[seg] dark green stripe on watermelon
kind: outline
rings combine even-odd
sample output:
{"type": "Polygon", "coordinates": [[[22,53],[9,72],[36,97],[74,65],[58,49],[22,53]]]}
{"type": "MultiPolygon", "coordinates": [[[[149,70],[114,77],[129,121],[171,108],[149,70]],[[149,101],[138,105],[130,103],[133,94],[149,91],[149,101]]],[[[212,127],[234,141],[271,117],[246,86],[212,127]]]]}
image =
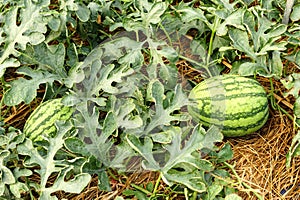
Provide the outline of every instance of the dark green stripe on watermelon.
{"type": "Polygon", "coordinates": [[[268,102],[265,90],[263,88],[256,80],[248,78],[231,75],[222,75],[224,76],[219,76],[208,79],[199,84],[194,88],[192,90],[189,97],[192,104],[189,108],[189,112],[194,119],[206,126],[215,125],[220,128],[225,136],[242,136],[256,131],[264,125],[268,118],[268,102]]]}
{"type": "MultiPolygon", "coordinates": [[[[232,114],[226,114],[226,116],[225,120],[239,120],[237,119],[252,117],[260,113],[265,112],[268,110],[268,105],[266,104],[263,106],[261,106],[253,108],[251,111],[245,112],[239,112],[232,114]]],[[[220,120],[225,118],[223,117],[221,117],[222,113],[208,113],[203,110],[204,109],[199,109],[194,107],[190,109],[193,109],[194,111],[195,112],[200,113],[203,118],[211,118],[211,116],[215,114],[215,118],[213,119],[217,119],[220,120]]]]}
{"type": "Polygon", "coordinates": [[[33,140],[41,140],[41,135],[53,137],[56,131],[56,128],[54,123],[58,120],[66,121],[70,119],[70,118],[73,113],[73,109],[72,107],[68,107],[62,104],[61,99],[54,99],[45,102],[38,106],[32,113],[26,122],[23,131],[27,137],[28,137],[33,140]]]}

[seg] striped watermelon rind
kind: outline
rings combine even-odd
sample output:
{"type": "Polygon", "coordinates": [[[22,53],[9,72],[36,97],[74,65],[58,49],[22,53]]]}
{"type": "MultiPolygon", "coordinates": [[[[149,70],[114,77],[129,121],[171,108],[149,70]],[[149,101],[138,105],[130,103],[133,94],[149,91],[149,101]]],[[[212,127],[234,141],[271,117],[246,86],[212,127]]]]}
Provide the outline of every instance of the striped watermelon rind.
{"type": "Polygon", "coordinates": [[[192,103],[188,108],[189,113],[196,121],[201,123],[205,126],[215,125],[219,127],[224,135],[228,137],[243,136],[254,132],[261,128],[266,123],[269,114],[268,105],[268,101],[266,93],[264,89],[259,82],[254,79],[233,75],[221,75],[223,76],[218,76],[207,79],[199,84],[191,90],[189,98],[192,103]]]}
{"type": "Polygon", "coordinates": [[[61,97],[57,99],[54,99],[44,102],[37,107],[31,114],[27,120],[24,126],[23,131],[27,137],[34,141],[38,141],[42,140],[42,135],[48,137],[48,136],[52,137],[55,135],[56,131],[55,122],[58,120],[66,121],[69,120],[73,113],[74,109],[70,107],[63,105],[61,97]]]}

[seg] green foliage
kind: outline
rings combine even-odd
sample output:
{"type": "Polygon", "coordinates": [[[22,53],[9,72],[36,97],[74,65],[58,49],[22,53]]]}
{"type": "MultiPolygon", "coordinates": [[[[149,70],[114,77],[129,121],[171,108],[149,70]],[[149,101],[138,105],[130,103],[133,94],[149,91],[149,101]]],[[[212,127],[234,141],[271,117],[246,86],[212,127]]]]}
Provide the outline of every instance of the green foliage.
{"type": "Polygon", "coordinates": [[[259,74],[266,77],[271,77],[280,78],[282,74],[283,67],[280,56],[282,52],[286,50],[287,42],[283,41],[278,42],[278,41],[286,31],[287,27],[284,25],[273,22],[265,16],[259,14],[263,12],[263,10],[260,6],[256,6],[244,11],[243,12],[239,22],[235,21],[239,26],[234,26],[231,24],[234,27],[230,27],[228,33],[233,45],[233,48],[248,56],[250,60],[246,62],[240,63],[236,65],[238,73],[245,76],[259,74]]]}
{"type": "MultiPolygon", "coordinates": [[[[288,92],[284,95],[289,96],[293,96],[296,100],[294,104],[293,110],[294,112],[294,122],[296,127],[300,127],[300,98],[299,94],[300,86],[300,75],[295,73],[290,75],[284,80],[282,80],[283,85],[288,89],[288,92]]],[[[297,133],[293,138],[292,143],[286,156],[287,157],[286,164],[287,167],[290,167],[291,161],[293,157],[298,156],[300,155],[300,149],[299,145],[300,139],[300,134],[299,129],[297,133]]]]}
{"type": "Polygon", "coordinates": [[[70,176],[72,171],[75,169],[72,163],[76,163],[79,160],[85,158],[77,157],[73,160],[63,159],[61,160],[55,159],[55,156],[59,150],[63,147],[64,141],[63,136],[69,131],[71,127],[71,123],[67,123],[63,125],[63,123],[57,123],[57,135],[52,138],[47,138],[49,143],[48,145],[43,147],[46,152],[39,152],[39,148],[35,148],[31,140],[26,138],[24,142],[17,147],[19,154],[23,155],[27,155],[28,157],[24,162],[24,166],[27,167],[39,166],[39,169],[35,169],[34,172],[40,175],[41,179],[41,184],[33,186],[39,193],[41,199],[58,199],[50,194],[54,192],[60,190],[67,192],[74,193],[80,193],[89,182],[91,180],[91,176],[87,173],[82,173],[78,174],[71,178],[70,176]],[[51,187],[46,186],[47,182],[49,178],[53,173],[58,173],[56,179],[51,187]]]}
{"type": "Polygon", "coordinates": [[[39,88],[40,84],[46,83],[53,84],[53,83],[57,78],[57,76],[53,74],[46,71],[38,70],[32,70],[31,68],[27,67],[23,66],[25,67],[20,67],[17,71],[17,73],[30,77],[32,79],[19,78],[16,80],[9,83],[10,87],[6,92],[4,96],[4,103],[9,106],[20,104],[22,101],[28,104],[37,96],[37,89],[39,88]],[[21,94],[22,95],[17,95],[17,94],[21,94]]]}
{"type": "Polygon", "coordinates": [[[162,176],[163,180],[169,184],[180,183],[188,187],[193,190],[201,193],[206,191],[204,172],[208,172],[213,171],[213,165],[209,161],[202,159],[200,155],[194,152],[205,148],[213,149],[214,143],[222,140],[222,136],[218,129],[211,129],[205,135],[205,131],[202,128],[196,127],[192,132],[188,139],[183,141],[182,140],[184,132],[177,126],[166,131],[170,134],[171,141],[161,146],[165,152],[161,153],[159,148],[158,150],[159,158],[158,162],[154,157],[156,153],[153,149],[153,143],[149,137],[143,138],[144,143],[141,143],[137,137],[128,135],[126,139],[132,148],[135,150],[145,159],[142,164],[143,168],[151,170],[160,171],[162,176]],[[186,142],[183,148],[182,146],[182,142],[186,142]]]}
{"type": "Polygon", "coordinates": [[[1,27],[0,32],[6,36],[0,38],[0,42],[5,48],[1,50],[0,61],[0,76],[3,76],[6,68],[11,67],[18,67],[21,63],[15,58],[11,58],[10,55],[18,56],[20,50],[25,50],[27,44],[36,45],[44,41],[45,39],[45,34],[47,30],[46,23],[42,21],[43,17],[41,13],[42,13],[44,8],[50,5],[50,1],[47,0],[36,2],[30,0],[26,0],[19,3],[15,6],[12,6],[5,10],[3,14],[3,26],[1,27]],[[18,12],[21,14],[18,17],[18,12]]]}
{"type": "MultiPolygon", "coordinates": [[[[240,199],[235,193],[233,180],[223,164],[232,158],[231,145],[225,144],[221,149],[214,144],[224,138],[217,128],[213,127],[207,130],[193,123],[186,108],[190,103],[187,98],[190,88],[181,83],[175,63],[180,59],[188,60],[204,77],[219,75],[224,68],[221,62],[226,59],[233,67],[230,73],[246,76],[258,75],[282,79],[282,83],[297,100],[294,106],[295,121],[298,126],[300,117],[299,84],[299,75],[295,73],[287,77],[282,62],[283,57],[299,66],[300,58],[297,48],[299,44],[299,6],[297,3],[290,17],[292,23],[287,26],[280,23],[280,10],[286,4],[282,1],[262,1],[253,7],[253,1],[245,1],[213,0],[184,2],[139,0],[135,1],[119,0],[112,1],[106,0],[95,1],[63,0],[54,5],[48,0],[5,0],[0,6],[0,74],[4,89],[3,103],[8,106],[14,106],[23,102],[28,105],[37,95],[37,90],[42,85],[47,87],[44,100],[59,95],[63,97],[63,103],[77,109],[73,116],[74,124],[67,123],[58,123],[56,137],[46,139],[46,143],[35,143],[13,128],[8,132],[1,128],[0,163],[1,176],[0,187],[0,196],[10,199],[18,198],[35,190],[41,199],[57,199],[50,194],[59,190],[78,194],[89,182],[92,174],[98,174],[98,185],[101,190],[110,190],[109,179],[106,169],[113,168],[125,172],[129,170],[132,156],[143,160],[130,170],[144,169],[158,171],[162,180],[171,187],[177,186],[184,187],[188,197],[195,195],[203,199],[240,199]],[[10,68],[17,68],[15,72],[20,77],[6,83],[4,77],[10,68]],[[33,183],[27,178],[34,173],[40,175],[41,183],[33,183]],[[45,187],[49,177],[55,175],[53,186],[45,187]],[[194,33],[194,39],[190,40],[184,35],[194,33]],[[287,48],[292,48],[293,52],[287,55],[287,48]]],[[[127,197],[135,196],[138,198],[157,197],[157,184],[144,190],[130,190],[122,194],[127,197]]],[[[287,159],[297,155],[299,138],[295,137],[287,159]]]]}
{"type": "Polygon", "coordinates": [[[0,154],[0,172],[1,176],[0,183],[0,196],[8,199],[19,198],[21,197],[21,193],[30,190],[27,184],[18,180],[21,177],[27,177],[32,174],[31,170],[18,166],[17,163],[19,159],[19,156],[16,150],[17,146],[24,141],[25,135],[18,130],[10,127],[8,133],[5,133],[5,131],[1,126],[0,139],[1,137],[0,154]]]}
{"type": "Polygon", "coordinates": [[[292,141],[292,143],[286,156],[287,157],[286,164],[287,168],[289,168],[291,164],[291,161],[293,157],[298,156],[300,155],[300,132],[298,131],[296,135],[294,137],[292,141]]]}
{"type": "Polygon", "coordinates": [[[300,100],[299,96],[300,84],[300,76],[298,73],[294,73],[292,74],[291,74],[284,79],[281,80],[281,81],[284,86],[288,91],[285,94],[286,97],[290,95],[291,96],[293,96],[296,100],[294,104],[294,108],[293,108],[295,120],[295,123],[299,128],[300,124],[300,100]]]}

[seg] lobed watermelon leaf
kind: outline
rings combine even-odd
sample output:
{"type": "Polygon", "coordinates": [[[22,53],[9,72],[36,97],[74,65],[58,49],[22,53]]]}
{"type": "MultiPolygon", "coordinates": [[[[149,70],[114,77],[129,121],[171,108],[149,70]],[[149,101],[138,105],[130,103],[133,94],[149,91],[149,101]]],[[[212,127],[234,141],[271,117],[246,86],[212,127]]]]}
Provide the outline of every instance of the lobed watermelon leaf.
{"type": "Polygon", "coordinates": [[[167,129],[172,139],[168,144],[162,143],[161,149],[154,148],[153,140],[148,136],[140,138],[134,135],[127,135],[126,139],[130,146],[143,158],[142,165],[145,170],[152,170],[160,172],[163,179],[167,184],[172,185],[175,183],[181,183],[195,191],[202,192],[206,191],[206,182],[204,176],[204,172],[212,172],[214,169],[214,165],[207,160],[201,159],[201,156],[196,152],[205,149],[213,150],[215,142],[222,141],[223,136],[216,127],[213,127],[205,133],[204,129],[200,127],[194,128],[188,136],[184,136],[190,131],[185,128],[175,127],[170,127],[167,129]]]}
{"type": "Polygon", "coordinates": [[[4,25],[0,29],[1,36],[6,35],[0,38],[0,42],[4,47],[0,53],[0,77],[2,77],[7,67],[19,67],[19,62],[9,59],[10,55],[19,56],[19,50],[25,50],[27,44],[37,45],[45,40],[45,34],[47,30],[46,24],[43,20],[42,13],[44,8],[47,8],[51,2],[49,0],[35,1],[29,0],[25,0],[17,4],[17,6],[12,6],[8,8],[4,14],[4,25]]]}
{"type": "Polygon", "coordinates": [[[59,150],[63,147],[64,141],[63,137],[72,127],[70,122],[66,122],[64,125],[61,121],[56,124],[57,130],[57,135],[52,138],[44,138],[49,141],[49,146],[44,146],[46,153],[42,154],[37,147],[34,147],[32,141],[26,138],[24,142],[17,147],[19,154],[28,156],[28,159],[24,160],[24,166],[29,167],[38,166],[40,168],[33,170],[41,176],[41,182],[39,185],[35,185],[35,190],[40,194],[40,199],[44,200],[53,199],[58,199],[54,196],[51,196],[52,193],[61,190],[72,193],[80,193],[89,182],[91,179],[90,175],[82,172],[78,174],[75,174],[73,178],[69,178],[69,174],[74,170],[74,166],[70,164],[73,162],[65,163],[65,160],[57,160],[55,156],[59,150]],[[52,186],[46,186],[48,180],[52,174],[59,172],[52,186]]]}
{"type": "Polygon", "coordinates": [[[23,178],[32,175],[31,170],[24,168],[20,168],[20,167],[10,163],[17,163],[19,157],[16,150],[17,146],[23,142],[26,136],[18,130],[11,127],[9,127],[7,134],[5,130],[1,131],[0,136],[0,172],[1,176],[0,181],[0,196],[8,199],[19,198],[21,197],[21,193],[29,191],[28,185],[19,179],[21,177],[23,178]]]}
{"type": "Polygon", "coordinates": [[[11,185],[15,183],[16,181],[16,180],[12,172],[6,165],[4,161],[10,154],[11,153],[7,150],[3,150],[1,151],[0,152],[0,172],[1,176],[0,187],[0,196],[2,196],[4,194],[5,190],[5,186],[7,185],[11,185]]]}
{"type": "Polygon", "coordinates": [[[180,110],[184,106],[188,105],[189,102],[180,84],[176,85],[174,92],[170,92],[165,96],[165,90],[163,84],[159,81],[154,79],[148,84],[146,96],[147,100],[154,103],[153,111],[150,110],[148,116],[150,117],[149,122],[145,127],[145,128],[142,132],[143,135],[148,135],[154,129],[160,126],[168,126],[171,122],[176,121],[180,122],[190,119],[186,113],[174,114],[174,112],[180,110]]]}
{"type": "Polygon", "coordinates": [[[230,29],[228,33],[231,40],[232,40],[233,44],[234,47],[242,52],[244,52],[254,60],[256,60],[257,57],[253,49],[250,45],[249,41],[246,39],[244,39],[248,37],[248,33],[242,30],[233,28],[234,29],[230,29]]]}
{"type": "Polygon", "coordinates": [[[65,48],[63,43],[60,43],[56,45],[49,45],[44,42],[41,43],[37,45],[27,47],[25,51],[23,53],[21,59],[24,63],[32,65],[37,65],[39,70],[45,70],[57,75],[62,78],[66,78],[67,74],[66,70],[64,66],[65,58],[65,48]]]}
{"type": "Polygon", "coordinates": [[[240,27],[234,26],[230,28],[228,33],[230,38],[232,42],[232,46],[236,49],[250,57],[252,61],[247,61],[243,63],[238,63],[238,72],[240,75],[247,76],[257,74],[267,77],[273,77],[277,78],[281,77],[282,73],[283,67],[281,60],[281,52],[285,51],[286,49],[287,42],[283,41],[278,42],[278,39],[287,31],[287,26],[283,24],[278,24],[272,21],[259,13],[263,12],[259,6],[247,10],[244,12],[241,18],[242,19],[241,24],[244,26],[240,27]]]}
{"type": "Polygon", "coordinates": [[[52,84],[55,80],[60,79],[60,77],[54,74],[41,70],[34,70],[28,67],[20,67],[17,71],[17,73],[25,75],[29,77],[31,77],[31,79],[26,79],[22,77],[8,83],[10,87],[6,92],[4,95],[4,103],[9,106],[13,106],[19,104],[23,101],[24,103],[29,104],[37,95],[37,89],[39,88],[40,84],[47,83],[52,84]]]}

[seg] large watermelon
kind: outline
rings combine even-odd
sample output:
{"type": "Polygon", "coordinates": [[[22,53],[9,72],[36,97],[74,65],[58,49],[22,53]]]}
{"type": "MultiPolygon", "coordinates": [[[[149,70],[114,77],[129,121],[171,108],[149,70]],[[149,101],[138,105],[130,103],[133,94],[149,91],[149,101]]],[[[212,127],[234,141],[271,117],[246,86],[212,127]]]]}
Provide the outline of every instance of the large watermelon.
{"type": "Polygon", "coordinates": [[[73,108],[71,107],[66,106],[62,104],[61,100],[63,99],[59,98],[58,99],[54,99],[44,102],[37,107],[31,114],[27,120],[24,127],[23,132],[24,132],[26,136],[35,141],[40,140],[42,139],[41,135],[48,136],[52,136],[54,135],[56,130],[55,123],[57,120],[68,121],[73,113],[73,108]]]}
{"type": "Polygon", "coordinates": [[[205,126],[215,125],[219,127],[224,135],[230,137],[241,136],[249,134],[254,132],[261,128],[265,123],[267,121],[269,112],[268,109],[268,100],[264,89],[259,82],[254,79],[233,75],[221,75],[223,76],[218,76],[207,79],[196,86],[191,90],[189,98],[193,104],[188,107],[189,112],[194,119],[205,126]]]}

